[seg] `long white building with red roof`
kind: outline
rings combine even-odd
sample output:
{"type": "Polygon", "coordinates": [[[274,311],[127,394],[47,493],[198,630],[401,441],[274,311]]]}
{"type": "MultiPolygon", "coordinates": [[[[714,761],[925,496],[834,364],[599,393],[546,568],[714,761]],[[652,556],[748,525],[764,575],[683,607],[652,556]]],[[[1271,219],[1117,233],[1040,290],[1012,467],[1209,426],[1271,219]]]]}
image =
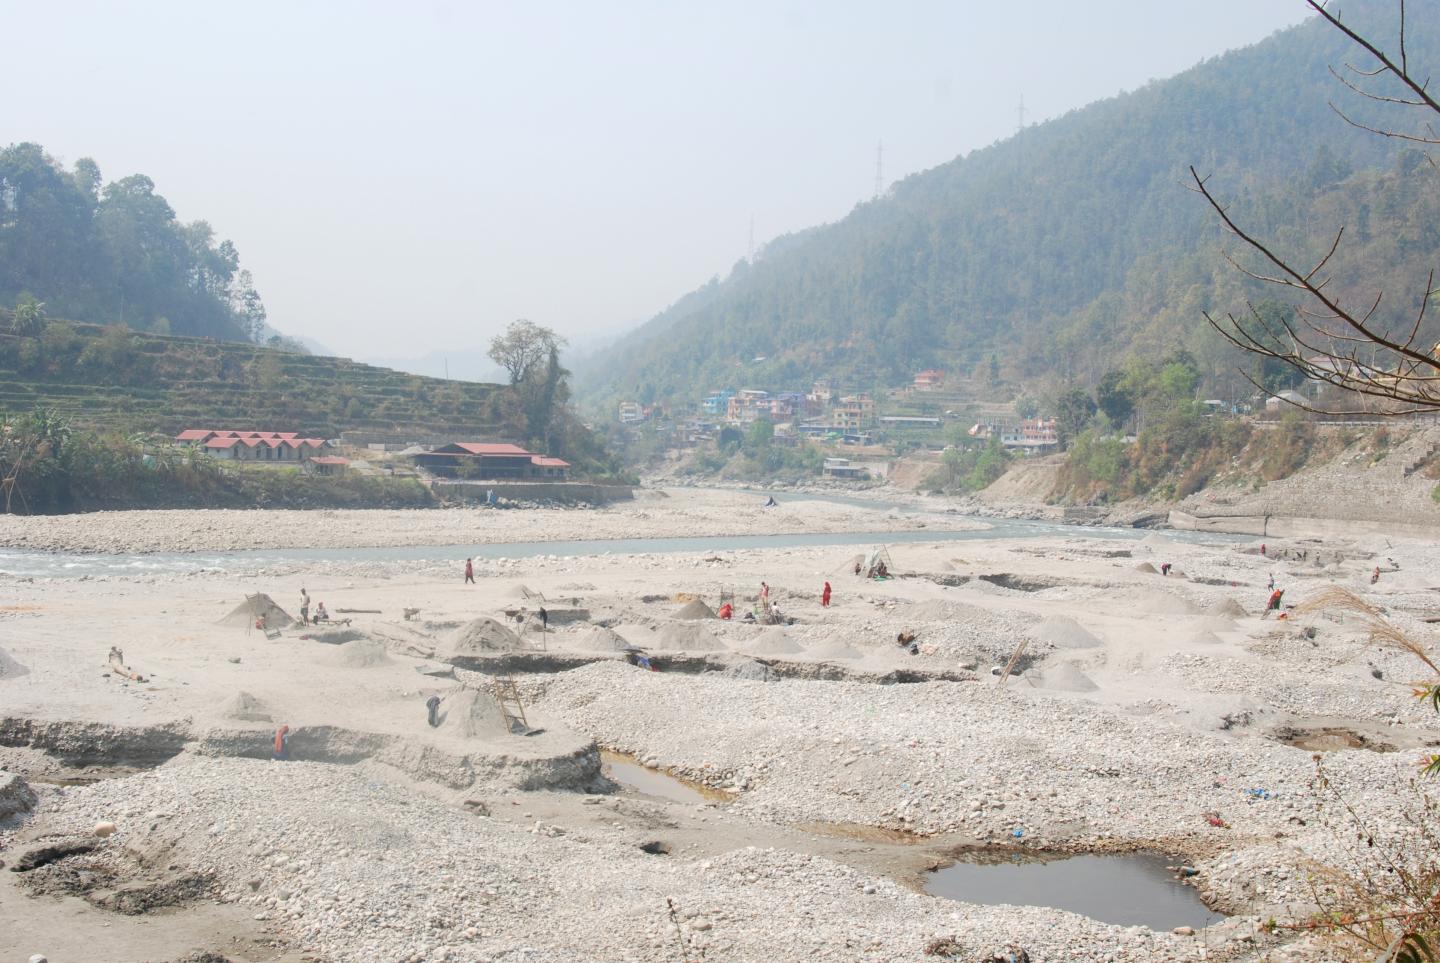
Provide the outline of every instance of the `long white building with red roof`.
{"type": "Polygon", "coordinates": [[[186,429],[174,437],[177,444],[199,448],[219,459],[236,461],[300,463],[310,461],[323,453],[329,446],[324,439],[301,437],[298,432],[280,432],[240,430],[186,429]]]}

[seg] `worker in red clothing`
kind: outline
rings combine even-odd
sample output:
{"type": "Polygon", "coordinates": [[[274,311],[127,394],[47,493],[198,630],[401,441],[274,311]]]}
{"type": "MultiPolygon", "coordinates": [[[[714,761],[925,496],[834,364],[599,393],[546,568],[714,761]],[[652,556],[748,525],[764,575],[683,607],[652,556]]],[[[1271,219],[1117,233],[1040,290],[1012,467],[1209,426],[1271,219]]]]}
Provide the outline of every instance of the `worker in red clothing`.
{"type": "Polygon", "coordinates": [[[473,560],[467,557],[465,564],[464,571],[464,582],[467,584],[474,584],[474,577],[473,560]]]}
{"type": "Polygon", "coordinates": [[[822,594],[822,607],[828,607],[830,603],[832,589],[830,584],[827,580],[824,584],[822,594]]]}
{"type": "Polygon", "coordinates": [[[282,725],[277,730],[274,738],[272,759],[277,760],[289,760],[288,742],[289,725],[282,725]]]}

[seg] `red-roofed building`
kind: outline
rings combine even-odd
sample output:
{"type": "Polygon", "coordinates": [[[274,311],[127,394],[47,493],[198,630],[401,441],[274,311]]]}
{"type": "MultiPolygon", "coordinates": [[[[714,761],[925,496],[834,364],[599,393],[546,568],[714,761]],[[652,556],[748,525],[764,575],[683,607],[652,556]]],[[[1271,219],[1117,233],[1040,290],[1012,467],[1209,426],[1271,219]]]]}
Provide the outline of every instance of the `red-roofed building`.
{"type": "Polygon", "coordinates": [[[536,454],[514,444],[456,442],[413,456],[416,465],[438,476],[493,480],[564,480],[570,464],[562,460],[536,454]]]}
{"type": "Polygon", "coordinates": [[[324,439],[299,437],[298,432],[278,432],[196,429],[186,429],[175,437],[175,444],[202,448],[215,457],[224,460],[270,463],[297,463],[309,461],[329,447],[324,439]]]}

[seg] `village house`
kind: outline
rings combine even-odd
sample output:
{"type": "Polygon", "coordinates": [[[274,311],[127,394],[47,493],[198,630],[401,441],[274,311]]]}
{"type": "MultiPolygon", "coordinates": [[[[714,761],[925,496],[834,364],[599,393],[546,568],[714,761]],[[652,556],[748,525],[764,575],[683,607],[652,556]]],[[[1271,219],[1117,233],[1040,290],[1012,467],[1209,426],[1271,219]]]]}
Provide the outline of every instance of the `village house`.
{"type": "Polygon", "coordinates": [[[941,370],[927,369],[914,375],[912,387],[917,391],[934,391],[941,390],[944,386],[945,375],[941,370]]]}
{"type": "Polygon", "coordinates": [[[618,421],[622,424],[636,424],[642,422],[645,416],[643,407],[636,402],[627,401],[619,403],[618,410],[618,421]]]}
{"type": "Polygon", "coordinates": [[[831,426],[849,432],[860,431],[876,426],[876,402],[868,395],[843,396],[831,412],[831,426]]]}
{"type": "Polygon", "coordinates": [[[967,433],[974,439],[985,441],[998,435],[1001,445],[1008,448],[1017,448],[1034,451],[1045,450],[1057,447],[1059,443],[1057,425],[1054,419],[1036,419],[1023,419],[1018,425],[982,423],[976,423],[967,433]]]}
{"type": "Polygon", "coordinates": [[[772,400],[769,392],[758,389],[741,389],[728,399],[726,420],[732,423],[743,424],[754,423],[762,414],[771,418],[773,411],[772,400]]]}
{"type": "Polygon", "coordinates": [[[328,442],[318,438],[301,438],[297,432],[282,432],[198,429],[185,429],[174,438],[177,445],[201,449],[220,460],[277,464],[282,463],[296,464],[312,460],[328,449],[328,442]]]}
{"type": "Polygon", "coordinates": [[[511,443],[486,443],[456,442],[411,456],[415,465],[437,476],[493,480],[564,481],[570,465],[563,460],[534,453],[511,443]]]}

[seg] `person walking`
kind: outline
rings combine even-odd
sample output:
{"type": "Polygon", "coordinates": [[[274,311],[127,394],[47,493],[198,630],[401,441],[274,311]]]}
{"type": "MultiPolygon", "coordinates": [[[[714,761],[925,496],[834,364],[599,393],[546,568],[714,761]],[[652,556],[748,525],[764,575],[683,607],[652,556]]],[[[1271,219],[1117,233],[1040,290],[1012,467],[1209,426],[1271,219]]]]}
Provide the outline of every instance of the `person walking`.
{"type": "Polygon", "coordinates": [[[474,571],[472,558],[467,558],[465,563],[464,572],[464,582],[467,584],[474,584],[474,571]]]}
{"type": "Polygon", "coordinates": [[[288,745],[288,734],[290,730],[288,725],[282,725],[277,730],[274,738],[273,747],[272,760],[281,761],[289,760],[288,745]]]}
{"type": "Polygon", "coordinates": [[[437,695],[431,695],[426,702],[428,724],[432,727],[438,727],[439,723],[438,709],[441,703],[441,698],[437,695]]]}
{"type": "Polygon", "coordinates": [[[538,616],[542,624],[542,632],[548,631],[548,611],[541,605],[538,610],[538,616]]]}
{"type": "Polygon", "coordinates": [[[302,601],[300,609],[301,619],[301,625],[310,625],[309,615],[310,609],[310,598],[306,590],[303,586],[301,590],[302,597],[302,601]]]}
{"type": "Polygon", "coordinates": [[[823,587],[821,602],[823,607],[828,607],[830,603],[832,591],[831,584],[826,580],[823,587]]]}

